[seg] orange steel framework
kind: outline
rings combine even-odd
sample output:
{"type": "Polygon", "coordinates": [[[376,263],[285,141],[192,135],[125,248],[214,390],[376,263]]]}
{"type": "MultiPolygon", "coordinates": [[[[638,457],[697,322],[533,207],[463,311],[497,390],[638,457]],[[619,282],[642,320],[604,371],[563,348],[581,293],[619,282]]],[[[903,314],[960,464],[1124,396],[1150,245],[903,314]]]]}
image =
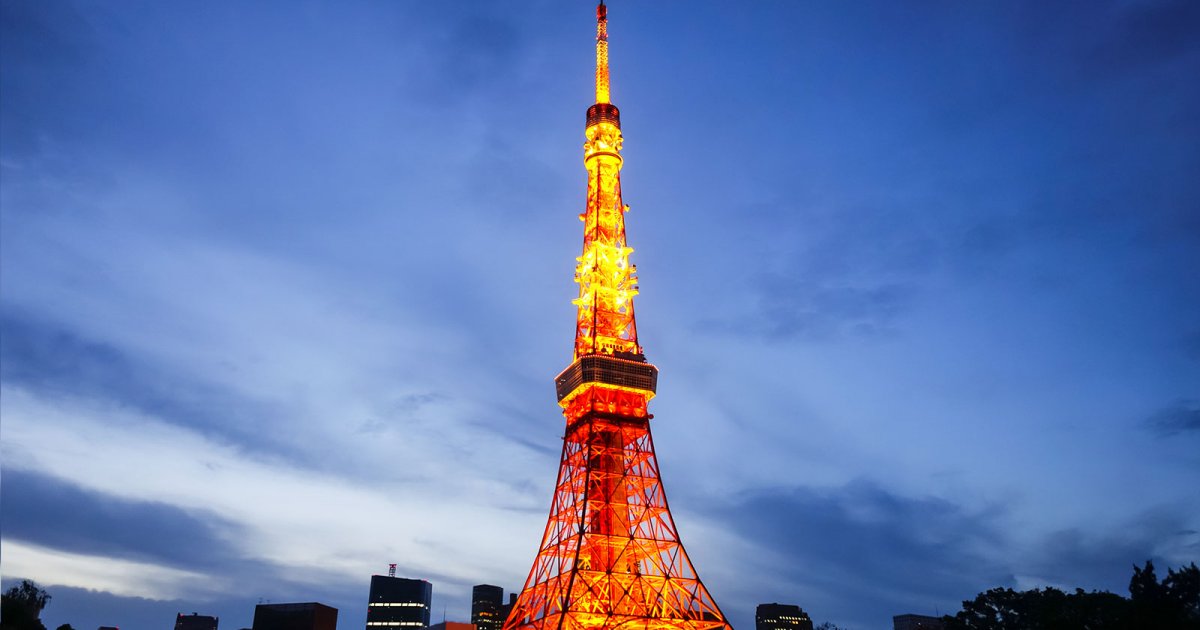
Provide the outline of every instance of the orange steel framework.
{"type": "Polygon", "coordinates": [[[649,629],[729,629],[729,624],[699,578],[682,545],[663,490],[649,425],[648,403],[656,393],[657,369],[647,362],[637,338],[633,301],[638,289],[626,237],[620,181],[622,139],[618,109],[610,103],[606,6],[597,7],[596,102],[588,109],[584,161],[588,174],[587,205],[583,215],[584,239],[575,274],[579,289],[573,363],[556,378],[558,400],[567,421],[559,472],[545,532],[529,576],[502,630],[649,629]]]}

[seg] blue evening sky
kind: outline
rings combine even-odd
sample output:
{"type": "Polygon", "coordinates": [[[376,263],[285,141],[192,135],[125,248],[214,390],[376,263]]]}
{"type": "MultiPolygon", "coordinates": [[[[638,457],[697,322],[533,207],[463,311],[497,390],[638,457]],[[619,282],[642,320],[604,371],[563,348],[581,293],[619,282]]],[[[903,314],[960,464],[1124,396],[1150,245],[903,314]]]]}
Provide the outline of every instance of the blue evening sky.
{"type": "MultiPolygon", "coordinates": [[[[340,608],[341,628],[362,627],[369,576],[397,562],[401,575],[433,581],[435,618],[467,619],[471,584],[522,586],[546,519],[563,431],[550,380],[571,359],[573,264],[581,243],[583,111],[591,103],[594,13],[591,1],[463,2],[92,2],[0,0],[0,321],[3,586],[28,576],[51,592],[45,625],[166,629],[178,611],[220,615],[223,630],[248,627],[257,601],[320,601],[340,608]]],[[[639,2],[610,3],[614,103],[623,111],[628,232],[640,273],[639,335],[661,375],[652,428],[673,513],[698,572],[737,628],[751,628],[757,602],[797,602],[816,619],[854,628],[889,628],[892,614],[949,612],[988,586],[1125,590],[1134,562],[1173,566],[1200,559],[1200,2],[639,2]]]]}

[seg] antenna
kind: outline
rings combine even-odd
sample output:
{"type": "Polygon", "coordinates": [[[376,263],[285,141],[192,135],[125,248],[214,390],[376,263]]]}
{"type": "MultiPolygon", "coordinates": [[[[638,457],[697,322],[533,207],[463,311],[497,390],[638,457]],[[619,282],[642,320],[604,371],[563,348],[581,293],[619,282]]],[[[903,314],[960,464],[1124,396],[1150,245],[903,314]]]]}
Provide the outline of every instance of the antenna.
{"type": "Polygon", "coordinates": [[[607,22],[607,9],[602,0],[597,7],[596,65],[595,85],[596,103],[610,103],[610,86],[608,60],[607,22]]]}
{"type": "Polygon", "coordinates": [[[397,565],[396,563],[389,563],[388,576],[393,578],[396,577],[396,573],[397,565]]]}

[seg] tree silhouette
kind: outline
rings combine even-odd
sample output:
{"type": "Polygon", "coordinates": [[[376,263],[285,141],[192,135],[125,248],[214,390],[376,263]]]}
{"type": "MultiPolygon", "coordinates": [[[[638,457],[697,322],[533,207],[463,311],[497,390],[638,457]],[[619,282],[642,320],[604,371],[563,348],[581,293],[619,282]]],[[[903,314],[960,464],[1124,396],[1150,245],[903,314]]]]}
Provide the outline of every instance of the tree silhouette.
{"type": "Polygon", "coordinates": [[[1167,578],[1163,582],[1166,587],[1168,604],[1176,609],[1183,619],[1194,624],[1200,624],[1200,568],[1193,562],[1188,567],[1183,567],[1177,572],[1169,569],[1167,578]]]}
{"type": "Polygon", "coordinates": [[[36,583],[26,579],[18,585],[12,587],[0,597],[0,630],[46,630],[44,625],[40,620],[40,613],[52,598],[46,591],[38,587],[36,583]]]}
{"type": "Polygon", "coordinates": [[[1200,569],[1193,563],[1176,571],[1168,569],[1167,577],[1160,583],[1157,578],[1152,561],[1147,560],[1144,568],[1134,567],[1134,574],[1129,584],[1131,606],[1130,619],[1135,627],[1158,628],[1200,628],[1200,569]]]}
{"type": "Polygon", "coordinates": [[[1100,591],[1086,592],[1079,588],[1070,594],[1051,587],[1016,592],[1010,588],[995,588],[980,594],[973,600],[963,601],[963,609],[955,615],[942,618],[947,630],[1200,630],[1200,569],[1193,563],[1176,571],[1170,569],[1166,578],[1159,582],[1152,563],[1148,561],[1142,569],[1135,565],[1129,587],[1130,595],[1128,599],[1112,593],[1100,591]]]}

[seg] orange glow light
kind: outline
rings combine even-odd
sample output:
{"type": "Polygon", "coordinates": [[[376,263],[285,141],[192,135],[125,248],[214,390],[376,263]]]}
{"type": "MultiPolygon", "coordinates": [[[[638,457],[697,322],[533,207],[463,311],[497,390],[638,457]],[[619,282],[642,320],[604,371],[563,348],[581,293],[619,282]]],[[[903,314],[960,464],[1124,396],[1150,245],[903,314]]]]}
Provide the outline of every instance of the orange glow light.
{"type": "Polygon", "coordinates": [[[629,260],[633,250],[627,245],[620,179],[622,139],[618,109],[610,103],[606,7],[597,8],[596,103],[589,108],[583,159],[588,174],[587,203],[581,218],[584,229],[583,247],[575,268],[577,320],[572,364],[555,379],[566,425],[558,477],[543,538],[526,582],[502,630],[662,629],[732,630],[698,576],[681,543],[665,498],[650,430],[649,401],[656,395],[657,369],[647,363],[638,341],[633,301],[638,292],[636,269],[629,260]]]}

